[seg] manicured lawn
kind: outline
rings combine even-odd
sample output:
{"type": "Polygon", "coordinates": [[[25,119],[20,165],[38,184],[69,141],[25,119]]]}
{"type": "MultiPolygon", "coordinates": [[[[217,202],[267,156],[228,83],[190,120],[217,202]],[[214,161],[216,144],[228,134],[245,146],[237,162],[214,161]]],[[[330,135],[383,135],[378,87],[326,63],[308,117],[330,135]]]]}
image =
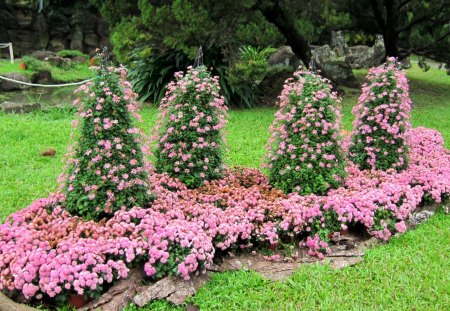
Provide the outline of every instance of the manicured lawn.
{"type": "MultiPolygon", "coordinates": [[[[89,70],[89,66],[86,62],[85,64],[74,64],[71,68],[66,68],[51,66],[51,70],[52,76],[55,81],[63,83],[67,82],[82,81],[90,78],[93,76],[93,72],[90,68],[89,70]]],[[[17,59],[13,65],[8,60],[0,60],[0,75],[7,73],[16,72],[21,72],[31,76],[34,73],[30,70],[19,70],[20,59],[17,59]]]]}
{"type": "MultiPolygon", "coordinates": [[[[302,267],[295,275],[284,282],[271,283],[252,273],[242,271],[216,274],[211,282],[189,301],[200,306],[200,310],[350,310],[450,310],[450,221],[450,217],[440,214],[418,229],[393,240],[386,245],[372,249],[367,255],[365,262],[354,267],[335,271],[324,265],[302,267]]],[[[6,216],[57,189],[56,179],[63,166],[62,157],[66,150],[72,116],[69,110],[53,110],[25,115],[0,115],[0,223],[6,216]],[[55,148],[58,154],[53,158],[43,157],[38,154],[47,147],[55,148]]],[[[432,69],[426,73],[415,67],[407,73],[411,81],[411,95],[413,102],[412,122],[414,126],[421,125],[438,129],[443,134],[446,145],[450,149],[450,77],[443,71],[432,69]]],[[[258,168],[265,153],[264,146],[269,136],[268,128],[273,119],[274,108],[261,108],[249,110],[231,110],[230,122],[227,128],[227,139],[230,150],[228,164],[258,168]]],[[[359,90],[346,89],[343,100],[344,126],[350,130],[353,117],[350,112],[359,95],[359,90]]],[[[145,108],[142,113],[145,122],[140,125],[148,132],[155,122],[157,110],[153,108],[145,108]]],[[[156,302],[148,306],[145,310],[168,310],[173,308],[165,302],[156,302]]],[[[357,71],[359,77],[364,75],[364,71],[357,71]]],[[[134,306],[127,310],[137,310],[134,306]]]]}

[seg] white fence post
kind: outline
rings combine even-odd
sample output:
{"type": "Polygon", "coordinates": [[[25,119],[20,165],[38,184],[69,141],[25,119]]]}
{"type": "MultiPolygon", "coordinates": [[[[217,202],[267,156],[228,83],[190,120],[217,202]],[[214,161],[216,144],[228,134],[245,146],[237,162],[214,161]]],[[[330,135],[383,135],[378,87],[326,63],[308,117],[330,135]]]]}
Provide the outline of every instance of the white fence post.
{"type": "Polygon", "coordinates": [[[9,43],[9,45],[10,59],[11,63],[15,63],[14,62],[13,46],[12,43],[9,43]]]}

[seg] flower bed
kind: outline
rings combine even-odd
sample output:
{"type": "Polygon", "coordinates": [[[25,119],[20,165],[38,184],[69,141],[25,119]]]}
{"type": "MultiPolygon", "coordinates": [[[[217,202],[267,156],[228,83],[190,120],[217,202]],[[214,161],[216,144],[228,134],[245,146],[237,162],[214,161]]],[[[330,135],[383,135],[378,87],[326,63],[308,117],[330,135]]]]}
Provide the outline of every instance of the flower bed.
{"type": "Polygon", "coordinates": [[[290,194],[286,195],[268,184],[265,176],[257,169],[228,169],[221,180],[213,181],[198,189],[188,189],[181,182],[166,175],[149,172],[151,189],[157,196],[151,208],[143,209],[136,207],[128,211],[117,211],[110,220],[97,222],[84,220],[68,213],[61,207],[65,196],[57,195],[37,200],[27,208],[13,214],[0,227],[0,290],[11,293],[19,291],[27,298],[52,297],[74,293],[96,296],[115,280],[127,277],[130,266],[142,266],[149,277],[157,278],[169,274],[178,274],[186,279],[193,273],[211,264],[216,252],[239,248],[262,246],[290,240],[307,245],[310,254],[322,257],[328,252],[327,236],[351,224],[361,224],[370,234],[387,241],[393,233],[406,231],[405,221],[418,206],[430,201],[438,202],[450,196],[450,156],[443,146],[443,139],[437,131],[418,127],[411,131],[410,161],[408,169],[401,172],[361,171],[354,165],[349,165],[345,185],[329,192],[326,196],[290,194]]]}

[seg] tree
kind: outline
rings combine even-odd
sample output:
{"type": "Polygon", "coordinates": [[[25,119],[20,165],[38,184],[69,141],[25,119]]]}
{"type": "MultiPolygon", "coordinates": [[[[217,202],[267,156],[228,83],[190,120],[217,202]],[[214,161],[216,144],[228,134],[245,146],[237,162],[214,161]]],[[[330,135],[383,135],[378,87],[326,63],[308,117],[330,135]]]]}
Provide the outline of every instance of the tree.
{"type": "Polygon", "coordinates": [[[346,0],[340,2],[340,7],[342,11],[349,11],[353,17],[353,25],[354,29],[361,29],[368,33],[381,33],[383,36],[387,56],[399,57],[401,59],[407,57],[412,53],[425,56],[443,62],[450,63],[450,7],[447,0],[370,0],[354,1],[346,0]]]}

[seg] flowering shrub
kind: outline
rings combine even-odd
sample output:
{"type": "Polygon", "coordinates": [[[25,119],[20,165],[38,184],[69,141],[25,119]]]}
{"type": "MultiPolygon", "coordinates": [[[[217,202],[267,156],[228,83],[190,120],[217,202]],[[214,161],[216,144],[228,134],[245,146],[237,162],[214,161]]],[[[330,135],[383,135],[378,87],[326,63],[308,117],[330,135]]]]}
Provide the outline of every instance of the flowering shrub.
{"type": "Polygon", "coordinates": [[[339,100],[327,80],[314,73],[307,71],[298,71],[294,74],[295,78],[287,80],[279,100],[280,108],[276,114],[276,118],[271,128],[272,135],[268,144],[268,158],[269,180],[271,184],[287,193],[296,191],[303,195],[312,193],[323,194],[329,189],[339,186],[345,173],[343,155],[339,142],[339,130],[341,114],[337,104],[339,100]]]}
{"type": "Polygon", "coordinates": [[[149,201],[147,172],[144,167],[143,155],[139,140],[139,130],[133,126],[132,115],[139,117],[136,112],[138,104],[133,100],[137,95],[131,91],[130,84],[125,80],[126,73],[125,69],[116,70],[102,66],[98,71],[98,76],[92,81],[80,87],[77,91],[81,96],[75,100],[74,104],[78,106],[78,115],[83,121],[81,131],[81,137],[72,149],[67,165],[67,173],[62,175],[61,179],[66,197],[65,208],[74,215],[80,215],[88,219],[100,219],[105,216],[112,216],[117,210],[130,209],[135,206],[145,207],[149,201]]]}
{"type": "Polygon", "coordinates": [[[156,169],[160,172],[166,172],[169,176],[178,178],[190,188],[200,187],[205,180],[213,180],[222,177],[223,164],[221,148],[224,142],[221,131],[225,124],[226,107],[224,103],[224,98],[219,95],[218,77],[211,77],[205,66],[195,68],[189,67],[185,75],[181,72],[175,74],[176,81],[169,84],[166,96],[161,102],[159,120],[157,127],[158,136],[156,147],[156,169]]]}
{"type": "MultiPolygon", "coordinates": [[[[0,227],[0,291],[21,292],[28,298],[52,297],[72,292],[93,295],[116,280],[126,277],[132,265],[143,264],[146,275],[157,278],[167,274],[176,274],[188,279],[191,274],[210,265],[217,250],[225,251],[236,247],[247,248],[258,242],[261,246],[285,242],[283,237],[294,236],[300,244],[308,247],[310,254],[321,258],[329,252],[328,235],[350,224],[361,224],[370,234],[387,241],[394,233],[406,231],[405,222],[413,211],[426,200],[440,202],[450,196],[450,154],[444,149],[442,136],[434,130],[418,128],[411,131],[410,164],[407,170],[392,173],[362,170],[350,163],[344,185],[328,192],[326,196],[311,195],[302,196],[297,193],[285,194],[269,185],[263,173],[254,169],[226,170],[223,179],[211,181],[197,189],[189,189],[177,179],[151,171],[149,176],[151,191],[159,194],[149,210],[137,207],[127,211],[117,211],[111,219],[100,222],[86,221],[63,210],[64,194],[34,201],[31,206],[12,215],[0,227]]],[[[281,256],[273,255],[272,260],[279,260],[281,256]]]]}
{"type": "Polygon", "coordinates": [[[367,77],[368,84],[364,84],[358,102],[353,111],[356,117],[353,127],[352,142],[349,150],[351,160],[362,169],[370,169],[387,170],[392,168],[398,171],[404,169],[408,166],[408,133],[410,129],[410,117],[411,101],[409,97],[409,91],[408,82],[403,71],[398,68],[395,58],[389,58],[385,64],[370,70],[367,77]]]}

